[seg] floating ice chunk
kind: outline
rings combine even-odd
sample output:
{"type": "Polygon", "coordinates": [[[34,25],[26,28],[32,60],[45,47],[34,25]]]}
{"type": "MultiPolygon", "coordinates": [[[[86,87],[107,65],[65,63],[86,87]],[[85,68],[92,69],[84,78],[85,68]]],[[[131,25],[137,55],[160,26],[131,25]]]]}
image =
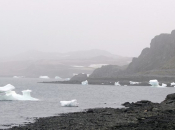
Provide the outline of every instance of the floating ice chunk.
{"type": "Polygon", "coordinates": [[[13,76],[13,78],[24,78],[24,76],[13,76]]]}
{"type": "Polygon", "coordinates": [[[120,82],[115,82],[114,85],[117,86],[122,86],[118,83],[120,82]]]}
{"type": "Polygon", "coordinates": [[[136,82],[130,81],[130,83],[131,85],[140,84],[140,82],[136,82]]]}
{"type": "Polygon", "coordinates": [[[0,87],[0,100],[38,100],[38,99],[31,97],[30,94],[31,90],[24,90],[22,91],[23,95],[18,94],[14,91],[10,91],[13,90],[15,87],[9,84],[3,87],[0,87]]]}
{"type": "Polygon", "coordinates": [[[126,86],[128,85],[123,85],[126,86]]]}
{"type": "Polygon", "coordinates": [[[1,87],[0,88],[0,93],[4,93],[12,90],[16,88],[12,85],[10,84],[5,85],[7,86],[1,87]]]}
{"type": "Polygon", "coordinates": [[[167,87],[167,84],[162,83],[162,87],[167,87]]]}
{"type": "Polygon", "coordinates": [[[80,84],[84,85],[88,85],[88,81],[86,81],[88,80],[84,81],[80,84]]]}
{"type": "Polygon", "coordinates": [[[171,86],[175,86],[175,82],[173,82],[172,81],[171,86]]]}
{"type": "Polygon", "coordinates": [[[78,107],[78,104],[76,99],[69,101],[60,101],[61,106],[66,107],[78,107]]]}
{"type": "Polygon", "coordinates": [[[89,75],[91,74],[87,74],[87,77],[91,76],[89,75]]]}
{"type": "Polygon", "coordinates": [[[45,79],[49,79],[49,77],[47,76],[40,76],[39,78],[45,79]]]}
{"type": "Polygon", "coordinates": [[[13,76],[13,78],[19,78],[19,76],[13,76]]]}
{"type": "Polygon", "coordinates": [[[154,79],[156,80],[151,80],[150,79],[149,84],[154,87],[158,87],[159,85],[159,84],[158,80],[154,79]]]}
{"type": "Polygon", "coordinates": [[[162,83],[162,86],[160,86],[158,80],[154,79],[156,80],[151,80],[150,79],[149,84],[153,87],[166,88],[168,86],[166,84],[162,83]]]}

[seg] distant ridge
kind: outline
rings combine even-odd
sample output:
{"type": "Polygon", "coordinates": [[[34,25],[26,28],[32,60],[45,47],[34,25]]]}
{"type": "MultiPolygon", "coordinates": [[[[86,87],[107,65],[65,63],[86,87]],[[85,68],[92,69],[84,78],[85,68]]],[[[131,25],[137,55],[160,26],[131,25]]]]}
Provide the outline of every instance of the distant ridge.
{"type": "Polygon", "coordinates": [[[46,75],[53,78],[56,76],[68,78],[66,77],[72,77],[74,73],[84,73],[91,74],[95,68],[90,66],[98,66],[101,64],[109,64],[118,65],[120,66],[125,65],[131,62],[132,58],[130,57],[124,57],[112,54],[108,52],[103,50],[99,50],[95,49],[95,50],[80,51],[76,51],[67,53],[58,53],[54,52],[54,53],[50,52],[32,51],[25,52],[11,57],[5,58],[5,60],[1,60],[0,65],[0,76],[9,76],[11,77],[15,75],[17,76],[34,77],[38,77],[41,75],[46,75]]]}

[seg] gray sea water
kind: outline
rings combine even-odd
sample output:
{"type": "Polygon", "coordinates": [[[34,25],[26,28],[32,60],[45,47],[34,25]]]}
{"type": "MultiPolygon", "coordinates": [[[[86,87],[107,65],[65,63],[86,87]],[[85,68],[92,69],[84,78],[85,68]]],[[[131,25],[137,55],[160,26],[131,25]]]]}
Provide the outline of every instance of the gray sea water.
{"type": "Polygon", "coordinates": [[[21,94],[22,90],[28,89],[32,90],[31,96],[40,100],[38,101],[0,101],[0,129],[4,129],[20,124],[24,124],[28,122],[33,122],[36,117],[40,117],[53,116],[63,113],[82,111],[89,108],[111,107],[116,108],[122,107],[121,104],[128,101],[131,102],[135,102],[141,100],[149,100],[155,102],[160,102],[164,100],[167,94],[175,93],[175,88],[155,88],[148,86],[118,86],[96,85],[69,85],[55,84],[51,84],[37,83],[45,80],[43,79],[19,78],[0,78],[0,86],[3,86],[7,84],[11,84],[15,86],[16,93],[21,94]],[[79,104],[79,107],[60,107],[60,101],[65,100],[71,100],[76,98],[79,104]]]}

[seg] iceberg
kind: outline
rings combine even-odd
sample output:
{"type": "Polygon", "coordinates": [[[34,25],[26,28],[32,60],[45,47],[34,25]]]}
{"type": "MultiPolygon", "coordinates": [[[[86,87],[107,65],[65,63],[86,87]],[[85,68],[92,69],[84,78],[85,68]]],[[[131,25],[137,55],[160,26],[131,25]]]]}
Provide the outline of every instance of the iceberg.
{"type": "Polygon", "coordinates": [[[24,90],[22,91],[23,95],[18,94],[14,91],[11,91],[16,88],[12,85],[10,84],[5,85],[7,86],[1,87],[0,88],[0,100],[27,100],[34,101],[38,100],[38,99],[31,97],[30,92],[32,91],[30,90],[24,90]]]}
{"type": "Polygon", "coordinates": [[[156,80],[151,80],[150,79],[149,84],[154,87],[158,87],[159,85],[159,84],[158,80],[154,79],[156,80]]]}
{"type": "Polygon", "coordinates": [[[167,87],[167,84],[162,83],[162,87],[167,87]]]}
{"type": "Polygon", "coordinates": [[[13,76],[13,78],[24,78],[24,76],[13,76]]]}
{"type": "Polygon", "coordinates": [[[162,83],[162,86],[160,86],[158,80],[154,79],[155,80],[151,80],[150,79],[149,84],[153,87],[166,88],[168,86],[166,84],[162,83]]]}
{"type": "Polygon", "coordinates": [[[173,82],[172,81],[171,86],[175,86],[175,82],[173,82]]]}
{"type": "Polygon", "coordinates": [[[40,76],[39,78],[45,79],[49,79],[49,77],[47,76],[40,76]]]}
{"type": "Polygon", "coordinates": [[[88,85],[88,81],[87,80],[80,83],[83,85],[88,85]]]}
{"type": "Polygon", "coordinates": [[[118,83],[120,82],[115,82],[114,85],[117,86],[122,86],[118,83]]]}
{"type": "Polygon", "coordinates": [[[136,82],[130,81],[130,83],[131,85],[140,84],[140,82],[136,82]]]}
{"type": "Polygon", "coordinates": [[[61,106],[64,107],[78,107],[78,104],[76,99],[69,101],[60,101],[61,106]]]}

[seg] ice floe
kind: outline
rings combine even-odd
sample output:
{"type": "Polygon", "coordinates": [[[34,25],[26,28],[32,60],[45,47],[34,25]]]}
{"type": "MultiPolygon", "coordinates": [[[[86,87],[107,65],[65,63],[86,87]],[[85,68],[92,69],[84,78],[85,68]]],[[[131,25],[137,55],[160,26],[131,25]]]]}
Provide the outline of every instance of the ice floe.
{"type": "Polygon", "coordinates": [[[49,79],[49,77],[47,76],[40,76],[39,78],[45,79],[49,79]]]}
{"type": "Polygon", "coordinates": [[[88,85],[88,81],[86,80],[80,83],[83,85],[88,85]]]}
{"type": "Polygon", "coordinates": [[[11,91],[16,88],[12,85],[10,84],[5,85],[7,86],[1,87],[0,88],[0,100],[29,100],[34,101],[38,100],[38,99],[31,97],[30,92],[32,91],[30,90],[24,90],[22,91],[23,95],[18,94],[14,91],[11,91]]]}
{"type": "Polygon", "coordinates": [[[131,85],[140,84],[140,82],[136,82],[130,81],[130,83],[131,85]]]}
{"type": "Polygon", "coordinates": [[[119,82],[115,82],[114,85],[117,86],[121,86],[119,82]]]}
{"type": "Polygon", "coordinates": [[[13,78],[24,78],[24,76],[13,76],[13,78]]]}
{"type": "Polygon", "coordinates": [[[162,86],[160,86],[158,80],[154,79],[155,80],[151,80],[150,79],[149,84],[153,87],[166,88],[168,86],[166,84],[162,83],[162,86]]]}
{"type": "Polygon", "coordinates": [[[173,82],[172,81],[171,86],[175,86],[175,82],[173,82]]]}
{"type": "Polygon", "coordinates": [[[78,104],[76,99],[69,101],[60,101],[61,106],[66,107],[78,107],[78,104]]]}

